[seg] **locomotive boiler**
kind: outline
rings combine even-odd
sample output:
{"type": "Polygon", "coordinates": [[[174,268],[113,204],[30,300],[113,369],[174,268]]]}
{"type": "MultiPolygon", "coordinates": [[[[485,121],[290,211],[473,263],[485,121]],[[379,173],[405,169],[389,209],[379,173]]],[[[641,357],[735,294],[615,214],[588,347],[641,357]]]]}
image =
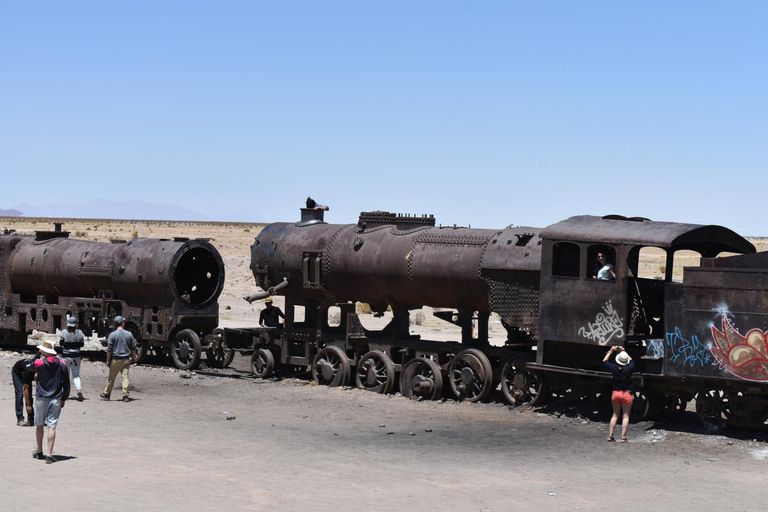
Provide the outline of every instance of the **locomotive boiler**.
{"type": "Polygon", "coordinates": [[[70,239],[68,232],[57,231],[39,231],[33,236],[7,234],[0,236],[0,285],[2,308],[0,331],[6,344],[26,344],[27,334],[33,330],[51,332],[65,328],[67,316],[76,316],[85,335],[108,335],[114,316],[120,315],[126,318],[126,328],[132,332],[137,340],[139,360],[151,349],[169,351],[174,363],[181,368],[190,368],[199,364],[203,338],[218,325],[218,299],[224,284],[224,266],[218,251],[208,241],[183,239],[163,240],[141,238],[107,243],[70,239]]]}

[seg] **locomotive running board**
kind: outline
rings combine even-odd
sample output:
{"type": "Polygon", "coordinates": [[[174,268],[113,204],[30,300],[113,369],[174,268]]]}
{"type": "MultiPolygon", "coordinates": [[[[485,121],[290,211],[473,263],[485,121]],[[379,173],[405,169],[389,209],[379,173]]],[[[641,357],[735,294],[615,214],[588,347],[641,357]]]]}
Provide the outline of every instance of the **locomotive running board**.
{"type": "Polygon", "coordinates": [[[526,363],[526,369],[532,369],[552,372],[578,375],[583,376],[591,376],[603,378],[610,378],[613,376],[608,372],[592,370],[578,369],[543,364],[531,363],[526,363]]]}

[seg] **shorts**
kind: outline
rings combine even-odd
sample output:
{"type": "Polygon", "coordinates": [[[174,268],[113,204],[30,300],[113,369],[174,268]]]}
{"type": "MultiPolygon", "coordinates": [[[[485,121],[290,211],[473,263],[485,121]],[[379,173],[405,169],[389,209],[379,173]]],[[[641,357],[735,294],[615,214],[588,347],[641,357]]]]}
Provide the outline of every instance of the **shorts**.
{"type": "Polygon", "coordinates": [[[612,393],[612,400],[611,398],[612,403],[618,403],[631,405],[633,403],[634,397],[631,391],[621,390],[614,390],[612,393]]]}
{"type": "Polygon", "coordinates": [[[36,397],[34,408],[35,426],[38,427],[46,426],[49,428],[55,429],[61,412],[61,400],[58,398],[54,398],[36,397]]]}

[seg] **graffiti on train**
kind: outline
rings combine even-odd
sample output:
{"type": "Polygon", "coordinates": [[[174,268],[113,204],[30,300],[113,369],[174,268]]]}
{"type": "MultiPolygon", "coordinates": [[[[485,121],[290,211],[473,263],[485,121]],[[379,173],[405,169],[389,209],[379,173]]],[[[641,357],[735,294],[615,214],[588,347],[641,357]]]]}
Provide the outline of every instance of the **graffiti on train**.
{"type": "Polygon", "coordinates": [[[590,340],[597,342],[601,345],[607,345],[611,340],[624,338],[623,320],[619,317],[618,312],[614,309],[611,301],[607,301],[603,306],[603,310],[596,315],[594,322],[589,323],[585,326],[579,328],[578,335],[590,340]]]}
{"type": "Polygon", "coordinates": [[[718,360],[715,358],[708,345],[701,342],[697,335],[692,335],[689,339],[684,336],[679,327],[675,327],[674,331],[666,333],[666,343],[668,348],[669,358],[673,363],[680,364],[687,367],[706,367],[715,364],[719,364],[718,360]]]}
{"type": "Polygon", "coordinates": [[[746,335],[740,334],[735,326],[723,314],[721,324],[721,330],[712,325],[712,334],[714,343],[711,347],[711,352],[720,364],[729,372],[738,377],[748,380],[764,382],[768,381],[768,333],[758,328],[754,328],[748,331],[746,335]]]}

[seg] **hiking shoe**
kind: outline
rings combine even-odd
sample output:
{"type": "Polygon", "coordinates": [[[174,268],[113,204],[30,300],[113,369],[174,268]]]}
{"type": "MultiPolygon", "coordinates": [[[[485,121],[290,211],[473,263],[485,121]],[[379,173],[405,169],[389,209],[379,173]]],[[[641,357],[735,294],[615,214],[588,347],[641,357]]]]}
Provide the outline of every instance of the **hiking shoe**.
{"type": "Polygon", "coordinates": [[[615,442],[615,440],[614,436],[609,436],[607,439],[608,442],[615,442]]]}
{"type": "Polygon", "coordinates": [[[100,398],[103,400],[109,401],[110,400],[110,396],[105,394],[106,393],[100,393],[100,398]]]}
{"type": "Polygon", "coordinates": [[[77,395],[77,401],[78,401],[82,402],[84,399],[82,392],[78,392],[77,395]]]}
{"type": "Polygon", "coordinates": [[[130,402],[130,400],[129,396],[123,396],[122,399],[123,402],[130,402]]]}
{"type": "Polygon", "coordinates": [[[50,455],[49,455],[45,457],[46,464],[51,464],[55,462],[57,462],[57,460],[54,456],[50,455]]]}
{"type": "Polygon", "coordinates": [[[42,460],[46,458],[43,453],[42,451],[35,449],[32,454],[32,457],[39,460],[42,460]]]}
{"type": "Polygon", "coordinates": [[[27,421],[22,417],[18,418],[17,419],[17,426],[25,426],[27,425],[27,421]]]}

